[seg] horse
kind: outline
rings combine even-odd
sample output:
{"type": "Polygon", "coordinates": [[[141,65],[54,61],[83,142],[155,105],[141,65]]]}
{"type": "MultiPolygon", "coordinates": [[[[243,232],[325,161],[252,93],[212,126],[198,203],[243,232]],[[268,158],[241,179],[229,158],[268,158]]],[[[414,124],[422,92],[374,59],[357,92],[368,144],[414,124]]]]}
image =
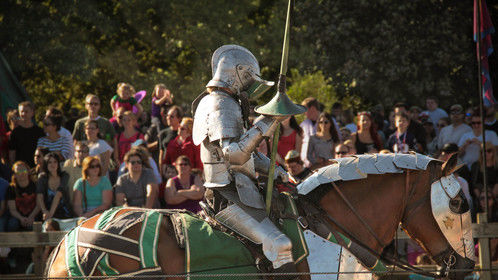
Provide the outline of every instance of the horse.
{"type": "MultiPolygon", "coordinates": [[[[370,174],[362,179],[354,180],[343,180],[321,184],[308,194],[314,196],[316,205],[327,220],[327,227],[347,236],[366,247],[367,250],[379,256],[386,245],[393,240],[399,225],[441,266],[449,279],[463,279],[468,272],[462,270],[472,270],[475,263],[468,257],[459,255],[445,237],[432,212],[430,198],[432,184],[441,181],[443,177],[449,176],[458,169],[456,155],[452,155],[446,162],[430,159],[425,169],[410,170],[406,168],[394,173],[370,174]],[[336,187],[330,185],[336,183],[336,187]]],[[[169,228],[168,222],[164,218],[160,225],[157,248],[157,258],[161,274],[175,276],[169,279],[185,279],[185,250],[179,247],[176,238],[169,228]]],[[[66,245],[63,239],[52,253],[44,277],[61,279],[68,276],[64,251],[66,245]]],[[[119,269],[119,273],[125,274],[138,270],[140,266],[139,262],[120,255],[109,254],[109,264],[119,269]]],[[[141,224],[137,224],[122,233],[123,237],[138,240],[141,224]]],[[[98,220],[100,215],[96,215],[83,222],[81,227],[92,228],[98,220]]],[[[299,272],[309,271],[306,262],[301,262],[297,267],[299,272]]],[[[81,256],[85,249],[80,247],[77,252],[81,256]]],[[[309,279],[310,275],[301,275],[300,279],[309,279]]],[[[95,270],[94,276],[101,275],[99,271],[95,270]]],[[[305,200],[306,196],[300,196],[298,200],[305,200]]],[[[463,194],[459,193],[457,197],[462,198],[463,194]]],[[[119,214],[128,211],[124,208],[119,214]]]]}

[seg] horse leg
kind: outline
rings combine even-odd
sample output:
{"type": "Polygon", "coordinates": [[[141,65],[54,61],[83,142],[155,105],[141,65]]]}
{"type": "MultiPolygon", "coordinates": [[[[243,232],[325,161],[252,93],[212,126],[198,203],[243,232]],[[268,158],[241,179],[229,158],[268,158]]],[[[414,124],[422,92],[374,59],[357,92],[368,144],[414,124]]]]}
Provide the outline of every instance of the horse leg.
{"type": "MultiPolygon", "coordinates": [[[[158,253],[158,261],[162,269],[162,272],[166,275],[181,275],[185,273],[185,251],[178,247],[176,239],[168,229],[168,223],[167,219],[163,219],[159,235],[157,255],[158,253]]],[[[182,280],[186,277],[176,277],[167,279],[177,279],[182,280]]]]}

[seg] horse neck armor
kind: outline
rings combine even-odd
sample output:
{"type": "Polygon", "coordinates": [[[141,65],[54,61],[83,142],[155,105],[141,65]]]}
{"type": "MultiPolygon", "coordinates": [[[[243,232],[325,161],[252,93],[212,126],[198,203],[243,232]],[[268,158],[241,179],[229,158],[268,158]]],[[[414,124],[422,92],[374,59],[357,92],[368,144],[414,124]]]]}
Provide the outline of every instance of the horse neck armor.
{"type": "Polygon", "coordinates": [[[418,170],[426,170],[429,162],[437,160],[417,153],[405,154],[396,154],[374,154],[356,155],[352,157],[336,159],[333,160],[333,164],[320,168],[316,172],[303,182],[297,186],[298,193],[303,195],[307,194],[320,185],[341,180],[344,181],[364,179],[369,174],[402,173],[403,169],[418,170]]]}

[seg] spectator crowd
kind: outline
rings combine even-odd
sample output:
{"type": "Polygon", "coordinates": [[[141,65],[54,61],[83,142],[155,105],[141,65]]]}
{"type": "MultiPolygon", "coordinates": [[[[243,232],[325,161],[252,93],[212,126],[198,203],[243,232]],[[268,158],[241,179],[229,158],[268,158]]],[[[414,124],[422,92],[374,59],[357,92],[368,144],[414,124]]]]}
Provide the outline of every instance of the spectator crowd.
{"type": "MultiPolygon", "coordinates": [[[[196,212],[200,211],[199,201],[204,198],[203,171],[199,148],[192,141],[193,118],[187,116],[188,109],[175,105],[174,97],[164,84],[157,84],[153,90],[150,111],[140,105],[141,96],[129,83],[119,83],[114,97],[106,104],[98,95],[88,94],[85,99],[85,116],[78,119],[68,119],[59,108],[51,107],[47,109],[40,128],[34,118],[36,107],[29,101],[22,102],[7,113],[7,120],[0,125],[0,231],[18,231],[31,230],[34,221],[44,221],[53,218],[89,217],[116,205],[152,208],[179,208],[196,212]],[[101,107],[111,105],[112,113],[109,119],[100,115],[101,107]]],[[[307,108],[303,122],[294,116],[282,121],[277,153],[277,163],[286,169],[294,183],[299,183],[316,169],[329,164],[335,158],[368,153],[407,153],[414,151],[444,160],[453,153],[457,153],[464,166],[457,174],[474,216],[488,203],[492,222],[498,221],[497,197],[498,193],[497,169],[498,124],[494,107],[486,108],[483,124],[478,109],[455,104],[444,110],[434,96],[425,100],[426,109],[397,102],[390,111],[379,104],[366,111],[354,113],[351,109],[343,109],[342,104],[336,103],[330,108],[325,108],[314,98],[308,97],[301,104],[307,108]],[[486,151],[486,167],[483,163],[481,128],[485,126],[486,151]],[[485,180],[489,186],[488,201],[484,199],[483,184],[485,180]],[[487,177],[482,176],[485,169],[487,177]]],[[[264,140],[258,148],[259,152],[268,153],[270,145],[264,140]]]]}

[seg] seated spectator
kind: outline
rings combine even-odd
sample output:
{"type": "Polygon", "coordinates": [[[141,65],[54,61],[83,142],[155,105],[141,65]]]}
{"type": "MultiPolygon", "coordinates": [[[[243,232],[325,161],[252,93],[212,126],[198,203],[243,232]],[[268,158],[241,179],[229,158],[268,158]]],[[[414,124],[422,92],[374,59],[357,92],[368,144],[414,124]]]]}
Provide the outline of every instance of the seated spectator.
{"type": "Polygon", "coordinates": [[[175,105],[168,109],[166,116],[167,128],[161,131],[158,136],[159,156],[159,169],[162,171],[166,165],[164,162],[168,144],[177,137],[180,124],[183,117],[183,113],[182,109],[178,106],[175,105]]]}
{"type": "Polygon", "coordinates": [[[356,153],[356,149],[354,145],[352,140],[347,140],[342,143],[349,148],[349,152],[348,152],[347,156],[355,155],[356,153]]]}
{"type": "Polygon", "coordinates": [[[77,180],[74,186],[74,211],[77,216],[89,218],[110,208],[113,199],[112,188],[111,184],[108,178],[102,173],[102,169],[99,158],[94,156],[95,157],[86,157],[83,161],[82,174],[82,178],[77,180]]]}
{"type": "Polygon", "coordinates": [[[347,146],[347,145],[340,143],[335,148],[335,158],[344,158],[349,156],[350,154],[350,147],[347,146]]]}
{"type": "Polygon", "coordinates": [[[416,141],[419,145],[417,146],[419,147],[418,151],[421,152],[425,152],[426,148],[426,141],[425,136],[426,134],[424,129],[421,124],[417,121],[417,118],[413,119],[410,113],[409,113],[407,104],[403,103],[396,103],[394,106],[394,111],[395,115],[401,113],[405,113],[408,118],[409,121],[410,119],[409,125],[407,129],[407,131],[415,137],[416,141]]]}
{"type": "MultiPolygon", "coordinates": [[[[488,191],[487,199],[488,213],[488,223],[494,223],[498,222],[498,201],[491,191],[488,191]]],[[[490,239],[490,247],[491,261],[496,262],[498,259],[498,238],[490,239]]],[[[478,212],[484,212],[486,203],[486,197],[484,192],[479,195],[479,203],[478,212]]]]}
{"type": "Polygon", "coordinates": [[[325,113],[321,113],[318,118],[318,126],[316,132],[316,134],[311,136],[308,143],[307,152],[307,157],[306,157],[311,164],[311,168],[314,169],[322,167],[329,164],[330,159],[334,158],[334,151],[335,145],[339,143],[339,139],[338,132],[335,127],[329,114],[325,113]]]}
{"type": "Polygon", "coordinates": [[[37,147],[36,151],[35,149],[34,160],[35,165],[34,167],[30,169],[29,173],[32,181],[35,182],[37,181],[39,174],[43,172],[44,162],[44,156],[50,152],[47,148],[37,147]]]}
{"type": "Polygon", "coordinates": [[[351,139],[351,135],[352,133],[348,128],[344,127],[340,128],[341,139],[344,141],[349,140],[351,139]]]}
{"type": "Polygon", "coordinates": [[[200,177],[191,174],[192,169],[190,161],[188,157],[184,155],[180,155],[175,162],[175,167],[178,173],[178,175],[168,180],[165,190],[164,197],[167,204],[167,208],[174,209],[184,209],[196,213],[202,210],[199,204],[199,202],[203,199],[205,190],[200,177]]]}
{"type": "Polygon", "coordinates": [[[407,153],[411,150],[419,150],[417,146],[417,141],[415,138],[415,136],[408,131],[408,127],[410,123],[409,117],[404,113],[397,113],[395,116],[395,122],[397,131],[390,136],[387,143],[389,150],[395,153],[407,153]]]}
{"type": "Polygon", "coordinates": [[[7,223],[7,231],[12,232],[22,230],[32,230],[33,222],[40,219],[39,218],[40,209],[36,202],[36,184],[30,179],[29,172],[29,166],[20,160],[13,165],[12,170],[14,174],[10,185],[7,191],[7,202],[10,213],[10,217],[7,223]]]}
{"type": "MultiPolygon", "coordinates": [[[[348,109],[343,112],[343,116],[344,126],[346,128],[351,132],[349,133],[353,133],[357,132],[357,126],[354,122],[354,116],[353,111],[352,109],[348,109]]],[[[344,142],[345,138],[341,138],[344,142]]]]}
{"type": "Polygon", "coordinates": [[[445,144],[450,143],[458,143],[463,134],[473,131],[468,125],[464,123],[464,117],[463,108],[460,104],[456,104],[451,106],[450,111],[451,125],[444,127],[440,132],[438,136],[438,149],[441,149],[445,144]]]}
{"type": "Polygon", "coordinates": [[[137,119],[136,115],[130,111],[126,111],[123,115],[122,121],[124,129],[123,132],[119,133],[116,137],[118,145],[118,149],[114,151],[115,155],[115,158],[118,159],[119,163],[123,162],[125,154],[130,150],[132,143],[139,139],[144,139],[144,135],[136,129],[137,119]]]}
{"type": "Polygon", "coordinates": [[[158,190],[158,198],[160,205],[160,209],[164,209],[168,206],[165,200],[165,195],[164,195],[167,182],[170,178],[177,176],[177,172],[174,166],[172,165],[165,165],[162,171],[162,181],[160,185],[159,183],[158,190]]]}
{"type": "MultiPolygon", "coordinates": [[[[494,185],[498,183],[498,158],[496,150],[490,142],[486,142],[486,174],[487,180],[486,180],[488,188],[491,189],[494,185]]],[[[470,174],[471,172],[471,186],[474,197],[478,198],[483,191],[483,186],[484,182],[483,177],[484,162],[482,154],[483,145],[481,144],[478,161],[474,162],[471,167],[470,174]]]]}
{"type": "Polygon", "coordinates": [[[437,144],[436,131],[434,126],[430,119],[427,117],[422,119],[422,126],[423,126],[426,133],[426,139],[427,147],[426,152],[428,155],[432,155],[436,154],[437,150],[437,144]]]}
{"type": "Polygon", "coordinates": [[[6,195],[9,185],[8,181],[2,178],[0,178],[0,232],[5,232],[6,230],[6,225],[9,217],[9,213],[7,210],[7,204],[6,195]]]}
{"type": "MultiPolygon", "coordinates": [[[[471,121],[472,131],[463,134],[458,143],[459,149],[460,147],[459,153],[463,162],[470,168],[474,162],[478,161],[480,148],[483,140],[482,131],[482,124],[481,117],[478,113],[471,116],[471,121]]],[[[487,143],[488,141],[492,144],[487,148],[492,148],[496,149],[498,145],[498,137],[494,131],[490,130],[485,130],[485,136],[487,143]]]]}
{"type": "Polygon", "coordinates": [[[351,139],[355,148],[357,154],[375,153],[382,149],[382,143],[378,135],[376,125],[373,121],[370,112],[360,112],[358,115],[358,131],[352,134],[351,139]]]}
{"type": "MultiPolygon", "coordinates": [[[[156,184],[160,184],[162,181],[161,175],[158,168],[157,164],[151,156],[146,147],[148,147],[147,146],[144,140],[140,139],[132,143],[132,147],[130,151],[135,150],[141,154],[143,162],[145,167],[152,169],[156,182],[156,184]]],[[[120,166],[119,168],[118,177],[122,175],[127,172],[128,172],[125,162],[123,162],[120,166]]]]}
{"type": "Polygon", "coordinates": [[[62,118],[60,117],[49,116],[44,119],[43,124],[43,129],[47,136],[42,137],[38,139],[37,147],[45,148],[52,152],[59,154],[65,160],[73,157],[73,143],[66,137],[61,136],[58,132],[61,128],[62,118]]]}
{"type": "Polygon", "coordinates": [[[100,138],[100,132],[98,122],[94,120],[88,120],[85,126],[85,132],[87,139],[86,143],[89,149],[89,156],[99,156],[100,160],[103,170],[102,169],[103,174],[107,174],[110,166],[110,160],[113,149],[106,141],[100,138]]]}
{"type": "Polygon", "coordinates": [[[131,206],[149,208],[159,208],[159,203],[157,199],[158,188],[152,169],[144,167],[143,155],[135,149],[131,150],[125,155],[124,160],[128,172],[118,177],[115,187],[116,199],[116,205],[121,206],[131,206]]]}
{"type": "Polygon", "coordinates": [[[168,111],[169,107],[164,106],[159,109],[161,114],[159,114],[160,118],[157,118],[147,130],[144,137],[147,144],[147,150],[151,153],[154,160],[158,161],[159,157],[159,136],[160,132],[168,127],[167,116],[168,111]]]}
{"type": "Polygon", "coordinates": [[[291,150],[297,150],[300,154],[302,143],[303,137],[302,128],[298,124],[294,116],[290,116],[292,117],[286,119],[281,123],[280,130],[280,135],[278,143],[277,154],[276,161],[281,165],[285,164],[284,159],[287,153],[291,150]]]}
{"type": "Polygon", "coordinates": [[[89,148],[85,143],[81,142],[76,142],[74,154],[74,159],[69,159],[64,162],[63,171],[69,175],[68,184],[68,194],[71,205],[73,205],[74,199],[74,186],[76,181],[82,177],[82,171],[83,161],[89,154],[89,148]]]}
{"type": "Polygon", "coordinates": [[[177,137],[173,140],[169,142],[166,152],[164,163],[167,164],[172,165],[181,154],[187,156],[192,164],[192,168],[203,169],[203,166],[200,157],[200,146],[196,146],[193,142],[192,135],[193,122],[192,118],[184,117],[181,122],[179,128],[179,133],[177,137]]]}
{"type": "Polygon", "coordinates": [[[294,183],[297,184],[301,183],[306,178],[311,174],[311,170],[305,167],[303,162],[300,157],[300,155],[297,151],[293,150],[291,150],[286,154],[285,159],[285,166],[288,171],[289,175],[289,180],[294,183]]]}
{"type": "Polygon", "coordinates": [[[37,203],[42,212],[42,217],[44,221],[52,218],[65,219],[74,217],[71,203],[70,205],[68,186],[69,174],[61,170],[59,158],[56,153],[50,152],[44,158],[43,172],[39,176],[38,180],[36,183],[37,203]]]}
{"type": "MultiPolygon", "coordinates": [[[[58,109],[53,106],[49,106],[47,110],[46,111],[45,117],[50,117],[48,116],[59,118],[61,119],[61,126],[59,130],[58,131],[59,134],[64,137],[67,138],[70,143],[73,143],[73,140],[72,133],[62,125],[64,118],[62,111],[58,109]]],[[[71,153],[72,155],[73,151],[71,151],[71,153]]]]}

